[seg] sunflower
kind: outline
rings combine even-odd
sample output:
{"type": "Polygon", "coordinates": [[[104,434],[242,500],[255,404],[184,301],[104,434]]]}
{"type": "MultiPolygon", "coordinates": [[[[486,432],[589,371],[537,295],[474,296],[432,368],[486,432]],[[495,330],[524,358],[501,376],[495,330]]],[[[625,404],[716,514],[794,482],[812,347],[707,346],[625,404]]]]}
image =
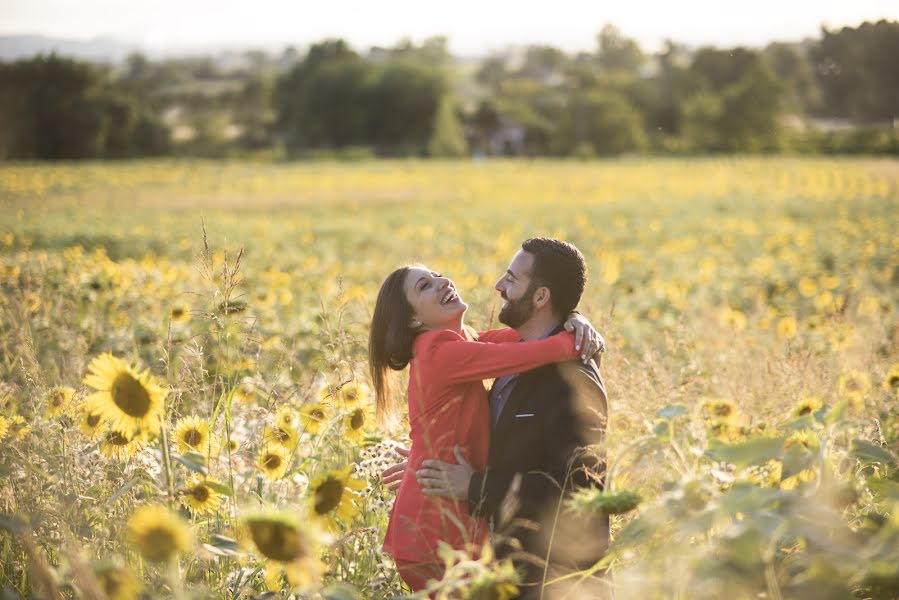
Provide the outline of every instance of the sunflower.
{"type": "Polygon", "coordinates": [[[291,452],[296,446],[299,436],[296,430],[290,427],[286,427],[279,425],[266,425],[263,434],[263,439],[266,444],[276,444],[281,446],[291,452]]]}
{"type": "Polygon", "coordinates": [[[348,522],[360,508],[353,501],[357,496],[356,490],[360,490],[365,487],[365,483],[351,478],[350,474],[354,465],[349,465],[344,470],[330,471],[311,482],[309,488],[309,499],[310,513],[314,518],[318,519],[331,530],[336,530],[338,526],[337,518],[348,522]]]}
{"type": "Polygon", "coordinates": [[[465,598],[488,598],[492,600],[509,600],[519,597],[519,577],[512,562],[507,560],[498,563],[494,568],[474,578],[466,594],[465,598]]]}
{"type": "Polygon", "coordinates": [[[82,406],[78,411],[78,427],[82,434],[89,440],[98,439],[105,429],[105,424],[100,414],[89,410],[82,406]]]}
{"type": "Polygon", "coordinates": [[[154,378],[146,371],[138,373],[122,360],[107,353],[94,358],[89,366],[90,373],[84,377],[84,383],[97,390],[85,399],[85,406],[108,422],[111,428],[131,437],[139,431],[151,434],[157,434],[161,427],[161,418],[167,391],[156,383],[154,378]]]}
{"type": "Polygon", "coordinates": [[[440,552],[445,565],[444,581],[453,581],[453,587],[437,592],[438,598],[461,597],[475,599],[508,600],[519,597],[520,576],[509,559],[497,560],[489,542],[478,552],[479,556],[475,561],[468,550],[454,550],[444,545],[440,552]]]}
{"type": "Polygon", "coordinates": [[[324,427],[329,417],[329,408],[325,405],[321,403],[310,403],[303,406],[300,410],[300,419],[305,431],[314,435],[320,433],[324,427]]]}
{"type": "Polygon", "coordinates": [[[344,406],[352,407],[368,399],[368,388],[363,384],[353,381],[352,381],[339,388],[338,397],[344,406]]]}
{"type": "Polygon", "coordinates": [[[798,329],[796,319],[791,316],[787,316],[780,319],[777,324],[777,336],[784,340],[791,340],[796,336],[798,329]]]}
{"type": "Polygon", "coordinates": [[[0,442],[5,438],[9,431],[9,420],[4,416],[0,414],[0,442]]]}
{"type": "Polygon", "coordinates": [[[821,399],[815,396],[809,396],[802,399],[796,406],[792,414],[797,417],[801,417],[806,415],[813,414],[823,406],[821,399]]]}
{"type": "Polygon", "coordinates": [[[132,543],[148,561],[160,563],[168,562],[179,554],[189,551],[192,544],[191,528],[177,514],[161,506],[144,506],[137,509],[128,522],[129,534],[132,543]]]}
{"type": "Polygon", "coordinates": [[[708,428],[708,434],[712,437],[722,441],[733,442],[740,440],[743,436],[743,431],[741,428],[726,421],[720,420],[716,420],[709,423],[708,428]]]}
{"type": "Polygon", "coordinates": [[[835,300],[833,294],[829,291],[824,291],[815,297],[814,304],[819,313],[829,313],[834,312],[835,304],[835,300]]]}
{"type": "Polygon", "coordinates": [[[842,327],[838,327],[831,330],[827,335],[828,340],[830,344],[831,349],[836,352],[841,352],[847,349],[853,341],[852,331],[847,328],[842,327]]]}
{"type": "Polygon", "coordinates": [[[719,314],[719,322],[722,327],[728,328],[737,331],[741,331],[746,328],[747,318],[743,312],[728,307],[724,307],[719,314]]]}
{"type": "Polygon", "coordinates": [[[126,567],[113,565],[104,565],[94,569],[94,575],[100,587],[104,592],[108,600],[137,600],[141,590],[141,585],[140,580],[136,577],[131,569],[126,567]]]}
{"type": "Polygon", "coordinates": [[[760,487],[770,488],[779,485],[781,481],[783,466],[781,461],[772,459],[767,461],[765,464],[752,466],[747,469],[746,480],[760,487]]]}
{"type": "Polygon", "coordinates": [[[882,388],[890,393],[899,390],[899,363],[898,363],[891,366],[890,370],[887,373],[882,383],[882,388]]]}
{"type": "Polygon", "coordinates": [[[805,469],[780,481],[780,488],[784,490],[791,490],[795,489],[800,485],[812,481],[817,477],[817,473],[815,469],[805,469]]]}
{"type": "Polygon", "coordinates": [[[239,371],[249,371],[255,369],[257,364],[255,360],[251,357],[242,357],[239,363],[234,366],[234,370],[239,371]]]}
{"type": "Polygon", "coordinates": [[[353,409],[345,415],[342,420],[344,434],[351,442],[359,443],[364,439],[366,427],[373,421],[371,411],[368,407],[360,406],[353,409]]]}
{"type": "Polygon", "coordinates": [[[209,431],[209,424],[205,421],[195,416],[188,416],[180,419],[176,422],[174,432],[174,437],[180,453],[185,453],[191,451],[198,452],[204,454],[210,449],[212,438],[209,431]]]}
{"type": "Polygon", "coordinates": [[[798,288],[803,297],[809,298],[814,297],[818,291],[818,286],[816,281],[809,277],[802,277],[799,281],[798,288]]]}
{"type": "Polygon", "coordinates": [[[219,508],[223,501],[223,496],[209,485],[207,481],[203,479],[198,475],[196,475],[187,480],[185,487],[181,491],[181,501],[192,513],[197,514],[215,513],[219,508]]]}
{"type": "Polygon", "coordinates": [[[811,452],[817,451],[820,445],[820,441],[817,435],[813,432],[809,430],[799,430],[790,435],[784,442],[784,450],[793,446],[801,446],[805,449],[811,452]]]}
{"type": "Polygon", "coordinates": [[[320,385],[316,391],[315,395],[318,403],[324,403],[330,401],[335,395],[330,386],[325,383],[320,385]]]}
{"type": "Polygon", "coordinates": [[[109,430],[104,435],[100,448],[100,453],[109,458],[114,458],[120,460],[124,460],[133,456],[144,447],[143,440],[139,437],[129,438],[120,432],[113,430],[109,430]]]}
{"type": "Polygon", "coordinates": [[[268,444],[260,450],[257,456],[256,463],[258,467],[262,470],[266,477],[273,481],[282,478],[286,472],[290,461],[288,450],[282,446],[274,444],[268,444]]]}
{"type": "Polygon", "coordinates": [[[36,313],[40,308],[42,304],[41,298],[37,293],[33,292],[28,292],[25,296],[27,309],[31,313],[36,313]]]}
{"type": "Polygon", "coordinates": [[[736,405],[731,400],[725,399],[708,399],[704,401],[702,408],[707,418],[713,420],[724,423],[732,424],[738,419],[738,413],[736,405]]]}
{"type": "Polygon", "coordinates": [[[274,422],[276,426],[283,428],[290,428],[295,429],[297,424],[297,415],[295,410],[290,405],[284,404],[279,407],[275,413],[274,422]]]}
{"type": "Polygon", "coordinates": [[[70,387],[57,386],[49,390],[46,397],[46,401],[45,418],[53,418],[59,416],[65,413],[69,407],[76,391],[70,387]]]}
{"type": "Polygon", "coordinates": [[[852,403],[857,403],[863,400],[864,396],[870,389],[870,381],[868,377],[865,373],[855,370],[851,370],[842,374],[838,381],[838,390],[841,396],[848,398],[852,403]]]}
{"type": "Polygon", "coordinates": [[[23,416],[15,414],[8,418],[8,435],[12,438],[19,440],[23,439],[31,429],[23,416]]]}
{"type": "Polygon", "coordinates": [[[178,324],[183,323],[190,320],[191,316],[189,308],[185,306],[181,305],[176,305],[171,308],[170,313],[170,318],[172,322],[178,324]]]}
{"type": "Polygon", "coordinates": [[[239,402],[247,404],[255,403],[256,399],[256,388],[251,379],[244,379],[233,389],[233,398],[239,402]]]}
{"type": "Polygon", "coordinates": [[[251,514],[242,520],[239,530],[239,537],[244,544],[253,547],[270,562],[266,570],[266,580],[269,588],[279,589],[278,580],[282,569],[290,586],[306,586],[320,579],[323,567],[318,558],[318,543],[313,531],[306,526],[291,512],[251,514]]]}
{"type": "Polygon", "coordinates": [[[230,438],[228,441],[226,446],[229,454],[235,454],[240,448],[240,444],[235,438],[230,438]]]}

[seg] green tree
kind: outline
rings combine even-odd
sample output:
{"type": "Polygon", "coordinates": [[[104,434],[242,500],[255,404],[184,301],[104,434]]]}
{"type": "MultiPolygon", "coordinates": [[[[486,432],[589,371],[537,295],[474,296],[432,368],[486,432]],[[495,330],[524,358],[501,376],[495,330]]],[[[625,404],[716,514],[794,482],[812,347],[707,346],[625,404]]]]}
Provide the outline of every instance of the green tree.
{"type": "Polygon", "coordinates": [[[313,147],[347,143],[362,135],[358,132],[364,128],[364,115],[359,114],[360,88],[367,77],[368,66],[348,45],[344,40],[333,39],[314,44],[303,58],[278,81],[275,92],[276,127],[285,139],[288,150],[295,153],[313,147]],[[353,114],[347,115],[347,104],[353,114]],[[349,116],[349,122],[341,121],[349,116]]]}
{"type": "Polygon", "coordinates": [[[694,150],[717,152],[752,152],[778,150],[781,145],[781,127],[780,122],[783,111],[783,85],[765,64],[760,64],[748,73],[739,81],[729,86],[720,94],[710,90],[702,91],[685,104],[685,138],[694,150]]]}
{"type": "Polygon", "coordinates": [[[0,156],[13,159],[60,159],[111,158],[136,155],[165,149],[165,129],[141,108],[135,96],[124,89],[117,89],[110,80],[108,72],[96,66],[57,56],[52,55],[0,65],[0,139],[0,156]]]}
{"type": "Polygon", "coordinates": [[[899,22],[882,20],[876,23],[865,22],[856,28],[845,27],[837,31],[822,29],[822,38],[810,51],[822,92],[823,100],[822,115],[852,119],[862,122],[872,122],[890,120],[899,115],[899,65],[896,58],[899,54],[899,22]]]}
{"type": "Polygon", "coordinates": [[[723,102],[720,95],[707,91],[703,91],[696,94],[683,104],[683,127],[682,136],[691,151],[709,152],[724,151],[724,147],[719,130],[719,126],[723,116],[723,102]]]}
{"type": "Polygon", "coordinates": [[[241,129],[240,140],[241,145],[248,148],[261,148],[271,143],[271,132],[275,117],[273,105],[274,82],[272,78],[262,75],[255,75],[248,78],[244,83],[240,92],[234,102],[235,106],[234,122],[241,129]]]}
{"type": "Polygon", "coordinates": [[[598,155],[616,155],[624,153],[643,151],[648,144],[640,115],[623,95],[612,92],[589,92],[584,94],[576,94],[571,98],[567,117],[559,128],[554,145],[557,152],[565,154],[581,153],[588,147],[598,155]]]}
{"type": "Polygon", "coordinates": [[[772,43],[764,49],[763,56],[765,61],[784,86],[785,100],[788,108],[793,112],[804,114],[820,111],[821,96],[811,63],[805,50],[799,44],[772,43]]]}
{"type": "Polygon", "coordinates": [[[642,83],[645,89],[643,102],[638,105],[644,113],[647,129],[661,139],[672,138],[681,134],[683,125],[685,104],[703,86],[700,77],[690,69],[690,58],[687,48],[667,39],[664,49],[656,56],[658,67],[656,76],[642,83]]]}
{"type": "Polygon", "coordinates": [[[598,51],[597,58],[601,69],[606,72],[619,72],[636,73],[643,63],[644,59],[643,53],[638,44],[635,40],[625,37],[618,28],[611,24],[607,24],[603,27],[598,36],[598,51]]]}
{"type": "Polygon", "coordinates": [[[438,157],[459,157],[467,154],[467,145],[457,112],[455,104],[449,95],[445,95],[441,101],[434,121],[433,132],[428,143],[428,155],[438,157]]]}
{"type": "Polygon", "coordinates": [[[721,49],[707,47],[699,49],[693,57],[690,70],[702,80],[704,84],[714,91],[721,92],[726,88],[740,81],[761,64],[762,60],[757,52],[744,48],[721,49]]]}
{"type": "Polygon", "coordinates": [[[481,101],[470,119],[470,123],[477,137],[479,149],[483,152],[487,152],[490,138],[500,129],[501,125],[500,114],[493,100],[486,99],[481,101]]]}
{"type": "Polygon", "coordinates": [[[449,90],[443,72],[416,62],[404,60],[393,60],[379,67],[375,73],[370,87],[367,91],[365,105],[368,111],[368,122],[369,140],[378,147],[380,152],[390,154],[420,154],[425,152],[431,135],[440,102],[449,90]]]}

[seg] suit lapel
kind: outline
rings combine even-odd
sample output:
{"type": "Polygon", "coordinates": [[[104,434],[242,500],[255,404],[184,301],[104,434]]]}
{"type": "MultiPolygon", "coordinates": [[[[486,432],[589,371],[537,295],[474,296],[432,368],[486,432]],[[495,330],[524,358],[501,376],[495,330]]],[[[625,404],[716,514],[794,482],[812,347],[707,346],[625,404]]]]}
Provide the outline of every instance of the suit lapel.
{"type": "MultiPolygon", "coordinates": [[[[495,427],[492,433],[492,439],[497,440],[504,439],[508,430],[514,422],[516,413],[523,398],[531,392],[534,384],[539,376],[545,369],[555,367],[552,363],[520,374],[510,395],[498,419],[495,427]]],[[[561,332],[564,326],[560,325],[549,334],[552,335],[561,332]]],[[[491,444],[492,449],[499,446],[497,445],[491,444]]]]}
{"type": "Polygon", "coordinates": [[[493,435],[494,439],[503,439],[507,431],[514,422],[516,414],[523,397],[530,392],[537,377],[539,372],[546,367],[542,367],[524,373],[519,376],[511,393],[502,411],[499,416],[493,435]]]}

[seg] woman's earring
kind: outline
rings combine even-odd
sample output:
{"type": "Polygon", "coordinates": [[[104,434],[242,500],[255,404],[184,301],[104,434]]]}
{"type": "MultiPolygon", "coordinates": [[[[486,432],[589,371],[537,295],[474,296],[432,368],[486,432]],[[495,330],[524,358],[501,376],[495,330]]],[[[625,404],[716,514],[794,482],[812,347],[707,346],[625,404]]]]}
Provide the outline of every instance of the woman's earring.
{"type": "Polygon", "coordinates": [[[414,320],[411,324],[412,328],[414,329],[422,326],[423,323],[421,321],[414,320]]]}

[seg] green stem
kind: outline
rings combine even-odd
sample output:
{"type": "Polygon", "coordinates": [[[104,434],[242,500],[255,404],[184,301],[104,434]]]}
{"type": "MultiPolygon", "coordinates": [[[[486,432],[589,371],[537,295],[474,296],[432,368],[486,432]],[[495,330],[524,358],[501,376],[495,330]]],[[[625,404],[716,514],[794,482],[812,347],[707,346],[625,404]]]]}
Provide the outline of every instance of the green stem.
{"type": "Polygon", "coordinates": [[[163,424],[161,431],[161,440],[163,460],[168,496],[168,502],[170,509],[174,502],[175,495],[174,484],[171,461],[169,450],[169,446],[167,428],[167,424],[163,424]]]}
{"type": "Polygon", "coordinates": [[[187,597],[184,590],[180,566],[177,558],[169,560],[167,577],[172,591],[173,600],[186,600],[187,597]]]}

